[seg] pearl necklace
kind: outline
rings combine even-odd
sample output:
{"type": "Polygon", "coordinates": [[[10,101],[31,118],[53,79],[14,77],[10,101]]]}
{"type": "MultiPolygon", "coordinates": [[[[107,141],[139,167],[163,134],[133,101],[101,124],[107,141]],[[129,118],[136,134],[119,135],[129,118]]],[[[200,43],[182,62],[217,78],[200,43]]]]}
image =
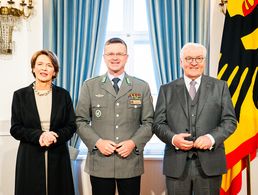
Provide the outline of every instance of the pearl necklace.
{"type": "Polygon", "coordinates": [[[38,91],[37,89],[36,91],[35,83],[34,81],[33,85],[33,89],[36,95],[41,96],[47,96],[52,90],[52,84],[49,90],[44,90],[44,92],[41,91],[43,90],[38,91]]]}

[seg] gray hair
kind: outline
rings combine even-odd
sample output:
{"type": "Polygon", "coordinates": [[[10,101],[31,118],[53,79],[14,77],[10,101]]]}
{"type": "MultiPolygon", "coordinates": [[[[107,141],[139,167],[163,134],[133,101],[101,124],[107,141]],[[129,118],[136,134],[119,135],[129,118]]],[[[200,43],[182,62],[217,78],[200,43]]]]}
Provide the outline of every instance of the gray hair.
{"type": "Polygon", "coordinates": [[[188,42],[190,43],[186,43],[182,48],[180,52],[180,59],[182,59],[184,55],[185,50],[191,47],[200,48],[203,50],[203,56],[206,57],[207,51],[207,50],[205,46],[199,43],[198,43],[188,42]]]}

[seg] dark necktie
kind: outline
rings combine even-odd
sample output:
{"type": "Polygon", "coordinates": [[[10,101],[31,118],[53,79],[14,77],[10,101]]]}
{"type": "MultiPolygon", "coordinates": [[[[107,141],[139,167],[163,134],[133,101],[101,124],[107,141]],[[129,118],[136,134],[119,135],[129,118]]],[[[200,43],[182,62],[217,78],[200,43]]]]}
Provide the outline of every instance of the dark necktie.
{"type": "Polygon", "coordinates": [[[114,84],[113,85],[114,89],[116,93],[117,94],[119,90],[118,82],[121,80],[118,78],[113,78],[112,80],[114,84]]]}
{"type": "Polygon", "coordinates": [[[192,101],[193,100],[196,94],[196,90],[195,85],[198,83],[196,81],[192,80],[190,83],[189,93],[191,97],[192,101]]]}

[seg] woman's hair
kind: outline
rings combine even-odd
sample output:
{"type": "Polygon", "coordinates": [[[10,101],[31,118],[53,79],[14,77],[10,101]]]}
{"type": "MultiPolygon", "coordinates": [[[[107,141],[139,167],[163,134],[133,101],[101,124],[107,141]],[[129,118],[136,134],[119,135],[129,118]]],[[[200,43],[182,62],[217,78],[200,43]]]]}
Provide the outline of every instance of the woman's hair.
{"type": "Polygon", "coordinates": [[[40,55],[44,55],[48,56],[53,66],[55,71],[55,75],[53,75],[52,79],[55,79],[56,78],[59,71],[59,64],[57,56],[52,52],[48,50],[40,50],[36,52],[35,52],[32,57],[31,60],[31,68],[33,76],[35,77],[35,73],[33,71],[34,67],[35,69],[35,64],[37,59],[40,55]]]}

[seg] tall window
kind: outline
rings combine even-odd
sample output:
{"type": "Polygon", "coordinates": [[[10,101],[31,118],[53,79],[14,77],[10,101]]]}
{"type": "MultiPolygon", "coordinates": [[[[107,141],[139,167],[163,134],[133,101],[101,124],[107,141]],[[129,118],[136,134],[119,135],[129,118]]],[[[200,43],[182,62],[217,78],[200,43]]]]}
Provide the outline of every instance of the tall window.
{"type": "MultiPolygon", "coordinates": [[[[154,104],[155,104],[157,97],[158,90],[155,79],[149,36],[146,9],[145,0],[110,0],[106,40],[112,37],[118,37],[123,39],[127,43],[129,56],[128,61],[125,67],[125,71],[130,75],[135,76],[139,78],[148,82],[150,86],[154,104]]],[[[163,152],[164,144],[154,135],[148,143],[145,148],[145,154],[152,155],[162,154],[163,152]]],[[[101,68],[99,74],[104,74],[107,70],[106,66],[102,58],[101,68]]],[[[84,144],[82,144],[81,149],[85,148],[84,144]]]]}
{"type": "MultiPolygon", "coordinates": [[[[110,0],[109,14],[108,18],[107,31],[107,35],[106,40],[112,37],[118,37],[122,38],[126,42],[128,46],[128,50],[129,58],[125,68],[127,73],[134,76],[138,77],[148,82],[150,86],[152,93],[156,98],[157,94],[157,88],[154,76],[154,72],[152,59],[148,29],[146,9],[145,0],[110,0]]],[[[104,64],[104,60],[102,60],[101,68],[100,73],[101,74],[106,72],[106,65],[104,64]]]]}

